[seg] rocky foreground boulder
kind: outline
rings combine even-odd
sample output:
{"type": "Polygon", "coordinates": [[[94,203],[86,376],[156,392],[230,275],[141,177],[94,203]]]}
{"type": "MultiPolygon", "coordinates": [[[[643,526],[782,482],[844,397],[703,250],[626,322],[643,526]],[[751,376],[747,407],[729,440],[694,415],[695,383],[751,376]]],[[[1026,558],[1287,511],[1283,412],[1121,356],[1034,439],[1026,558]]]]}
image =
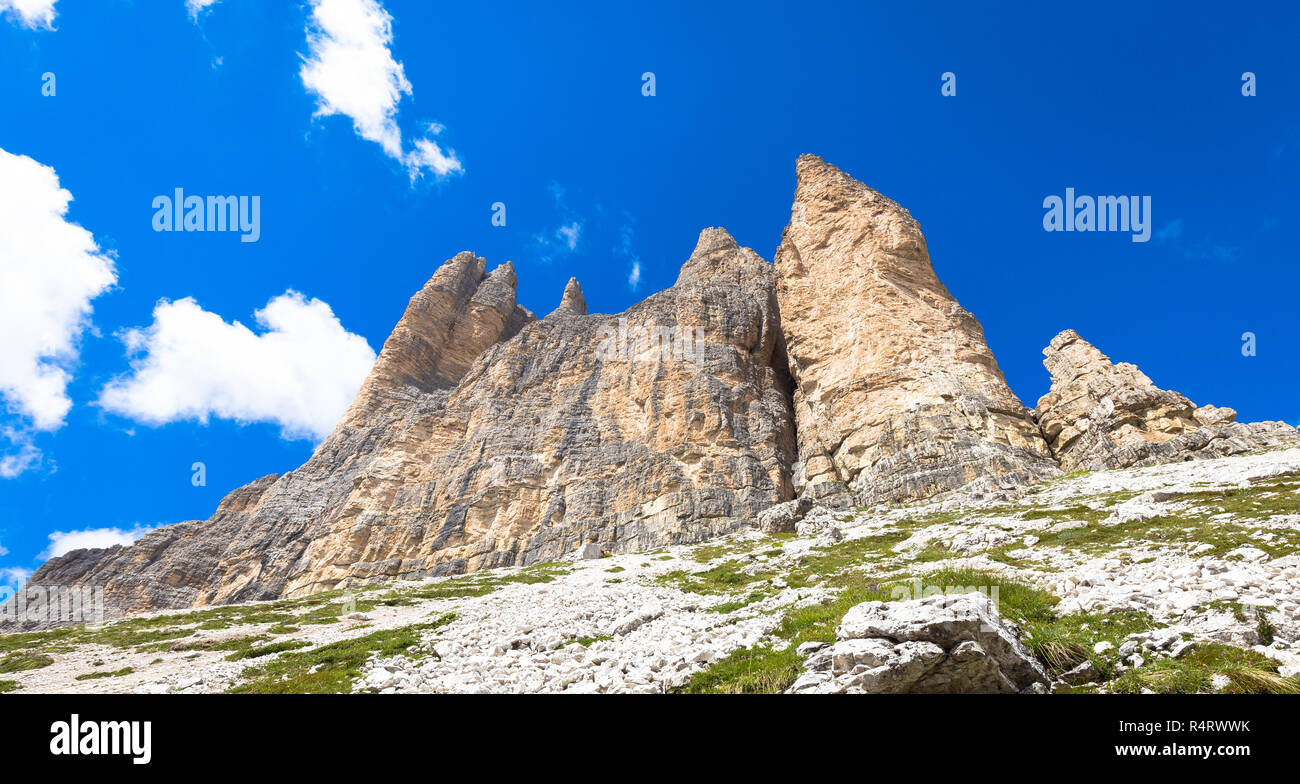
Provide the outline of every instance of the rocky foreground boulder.
{"type": "Polygon", "coordinates": [[[1050,680],[1046,672],[1019,640],[1016,633],[1001,618],[991,598],[980,592],[952,596],[940,595],[899,602],[870,601],[849,609],[836,631],[836,643],[806,643],[799,652],[808,652],[804,674],[790,687],[789,693],[854,693],[877,694],[932,693],[996,693],[1045,692],[1050,680]]]}
{"type": "Polygon", "coordinates": [[[673,286],[616,315],[590,314],[578,281],[570,280],[556,309],[541,319],[517,303],[517,276],[509,261],[488,272],[485,260],[465,251],[446,261],[410,302],[351,407],[305,465],[232,491],[210,519],[158,528],[129,547],[75,551],[42,565],[28,585],[102,588],[109,615],[297,596],[394,578],[423,578],[692,543],[755,524],[768,532],[812,531],[832,542],[840,535],[833,510],[893,503],[994,486],[1015,488],[1080,467],[1175,461],[1297,440],[1294,430],[1282,424],[1238,425],[1230,409],[1196,408],[1178,394],[1159,390],[1133,366],[1115,365],[1069,331],[1048,348],[1053,390],[1030,412],[1009,389],[976,319],[961,307],[935,275],[919,225],[904,208],[815,156],[802,156],[791,217],[772,265],[720,228],[705,229],[673,286]]]}
{"type": "Polygon", "coordinates": [[[1161,389],[1131,363],[1115,363],[1071,329],[1057,335],[1044,350],[1044,364],[1053,377],[1050,391],[1039,400],[1035,414],[1043,433],[1063,471],[1092,470],[1150,465],[1183,460],[1221,457],[1258,449],[1300,443],[1300,434],[1284,422],[1235,423],[1236,411],[1210,405],[1198,407],[1178,392],[1161,389]]]}

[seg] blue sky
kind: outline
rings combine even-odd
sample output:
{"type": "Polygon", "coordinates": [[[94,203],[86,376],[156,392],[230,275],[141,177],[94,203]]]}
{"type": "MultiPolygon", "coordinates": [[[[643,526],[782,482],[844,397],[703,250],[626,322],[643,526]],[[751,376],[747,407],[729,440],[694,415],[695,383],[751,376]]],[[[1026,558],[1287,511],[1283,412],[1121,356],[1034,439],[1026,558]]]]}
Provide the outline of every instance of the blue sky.
{"type": "Polygon", "coordinates": [[[576,274],[593,311],[616,312],[672,283],[702,227],[720,225],[770,260],[788,217],[797,154],[815,152],[906,206],[923,225],[938,275],[978,319],[1014,391],[1031,407],[1048,386],[1040,349],[1066,327],[1196,402],[1235,406],[1243,418],[1300,421],[1300,342],[1296,334],[1297,251],[1289,229],[1300,206],[1300,74],[1293,47],[1300,14],[1293,4],[1140,4],[796,3],[440,3],[394,0],[219,0],[0,0],[0,227],[0,300],[8,310],[0,370],[0,586],[71,545],[124,540],[148,526],[208,517],[224,493],[261,475],[296,468],[347,398],[412,295],[443,260],[464,249],[517,267],[522,304],[545,314],[576,274]],[[1042,227],[1044,197],[1077,193],[1151,195],[1155,238],[1136,244],[1124,233],[1046,233],[1042,227]],[[189,194],[259,196],[260,239],[246,243],[234,232],[154,232],[152,200],[178,188],[189,194]],[[942,73],[956,73],[957,95],[940,95],[942,73]],[[1241,95],[1244,71],[1256,73],[1257,96],[1241,95]],[[1241,355],[1244,331],[1256,333],[1257,356],[1241,355]],[[506,226],[492,226],[494,202],[506,204],[506,226]],[[655,73],[655,96],[642,95],[642,73],[655,73]],[[206,486],[192,484],[194,462],[206,465],[206,486]]]}

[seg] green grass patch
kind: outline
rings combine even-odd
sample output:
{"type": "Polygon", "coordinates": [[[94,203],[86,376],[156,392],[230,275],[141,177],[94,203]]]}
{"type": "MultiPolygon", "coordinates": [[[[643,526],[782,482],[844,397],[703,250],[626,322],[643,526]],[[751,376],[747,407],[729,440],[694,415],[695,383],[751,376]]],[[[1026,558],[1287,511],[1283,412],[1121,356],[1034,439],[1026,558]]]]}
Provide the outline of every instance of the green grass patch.
{"type": "Polygon", "coordinates": [[[83,681],[125,676],[134,672],[134,668],[129,666],[115,671],[100,671],[88,673],[76,676],[75,680],[83,681]]]}
{"type": "Polygon", "coordinates": [[[302,648],[310,646],[309,642],[301,640],[281,640],[260,645],[250,645],[238,648],[224,658],[228,661],[236,661],[249,658],[258,658],[273,654],[302,648]]]}
{"type": "Polygon", "coordinates": [[[688,555],[691,560],[701,563],[707,563],[724,557],[745,555],[765,544],[771,544],[761,539],[745,539],[747,540],[723,542],[699,546],[692,549],[688,555]]]}
{"type": "Polygon", "coordinates": [[[1099,522],[1109,516],[1110,512],[1104,509],[1095,509],[1091,507],[1080,505],[1061,508],[1038,508],[1025,512],[1020,516],[1025,520],[1038,520],[1043,519],[1050,520],[1056,523],[1081,521],[1091,523],[1099,522]]]}
{"type": "Polygon", "coordinates": [[[767,593],[759,591],[753,592],[742,598],[718,604],[708,608],[708,612],[723,614],[731,613],[750,605],[763,600],[768,597],[767,593]]]}
{"type": "Polygon", "coordinates": [[[560,647],[565,647],[576,644],[584,647],[589,647],[594,643],[600,641],[610,641],[614,638],[610,636],[596,636],[592,637],[580,637],[569,640],[563,643],[560,647]]]}
{"type": "Polygon", "coordinates": [[[786,578],[791,587],[800,588],[816,583],[824,586],[839,587],[849,587],[862,581],[863,577],[856,569],[865,565],[876,563],[892,555],[892,548],[909,537],[906,531],[899,530],[860,538],[821,548],[816,548],[797,560],[791,572],[786,578]]]}
{"type": "Polygon", "coordinates": [[[47,655],[24,652],[10,654],[0,661],[0,673],[11,673],[38,669],[54,664],[54,659],[47,655]]]}
{"type": "Polygon", "coordinates": [[[407,653],[407,649],[420,643],[422,632],[443,627],[455,620],[456,616],[449,613],[431,622],[389,630],[384,630],[308,650],[290,651],[263,665],[247,669],[242,676],[251,680],[228,689],[230,693],[351,693],[353,681],[361,676],[361,670],[372,656],[387,657],[407,653]]]}
{"type": "Polygon", "coordinates": [[[764,645],[739,650],[705,670],[694,674],[688,683],[674,692],[681,693],[748,694],[759,693],[778,693],[784,690],[797,679],[802,669],[802,661],[792,649],[777,651],[764,645]]]}
{"type": "Polygon", "coordinates": [[[750,584],[768,579],[774,575],[774,571],[760,571],[755,574],[750,574],[742,570],[744,564],[738,560],[730,560],[709,569],[698,572],[689,572],[685,570],[676,570],[660,576],[655,580],[662,584],[672,585],[685,592],[705,594],[714,594],[734,591],[750,584]]]}
{"type": "Polygon", "coordinates": [[[1256,652],[1218,643],[1198,643],[1193,649],[1177,659],[1157,659],[1121,674],[1110,686],[1109,690],[1115,693],[1138,693],[1146,689],[1162,694],[1187,694],[1213,691],[1212,679],[1215,674],[1225,675],[1230,681],[1223,693],[1254,694],[1300,694],[1300,679],[1280,677],[1274,662],[1256,652]]]}
{"type": "MultiPolygon", "coordinates": [[[[682,693],[771,693],[785,691],[802,672],[803,660],[796,652],[798,646],[809,641],[834,642],[836,629],[849,609],[865,601],[894,601],[912,598],[917,584],[906,580],[876,581],[851,571],[844,579],[851,579],[831,603],[788,609],[772,635],[789,644],[779,650],[773,645],[761,645],[739,650],[692,676],[690,681],[674,691],[682,693]]],[[[1059,600],[1045,591],[995,574],[968,569],[944,569],[923,576],[922,587],[929,589],[947,589],[949,593],[983,589],[991,593],[996,587],[999,609],[1005,619],[1022,624],[1051,622],[1056,617],[1052,609],[1059,600]]]]}
{"type": "Polygon", "coordinates": [[[1043,618],[1023,624],[1024,642],[1029,649],[1044,665],[1052,676],[1057,676],[1088,660],[1097,670],[1104,681],[1115,675],[1117,650],[1129,635],[1150,630],[1161,626],[1145,613],[1127,611],[1112,613],[1078,613],[1060,617],[1043,618]],[[1103,641],[1112,643],[1115,647],[1103,654],[1094,653],[1094,645],[1103,641]]]}

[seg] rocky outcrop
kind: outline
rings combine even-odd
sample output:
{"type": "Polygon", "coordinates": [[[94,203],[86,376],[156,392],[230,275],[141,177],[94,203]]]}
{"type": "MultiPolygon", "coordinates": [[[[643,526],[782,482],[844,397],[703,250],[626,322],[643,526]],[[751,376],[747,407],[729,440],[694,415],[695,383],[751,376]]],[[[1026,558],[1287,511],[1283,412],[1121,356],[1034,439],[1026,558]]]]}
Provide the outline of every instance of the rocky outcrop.
{"type": "MultiPolygon", "coordinates": [[[[1297,439],[1295,431],[1282,423],[1237,424],[1232,409],[1194,406],[1179,394],[1158,389],[1132,365],[1115,365],[1072,332],[1061,333],[1046,352],[1054,386],[1032,415],[1010,391],[975,318],[960,306],[935,275],[919,225],[902,207],[815,156],[798,160],[794,206],[773,266],[720,229],[705,229],[674,285],[617,315],[591,314],[577,279],[569,279],[558,306],[541,320],[517,303],[515,271],[509,261],[488,273],[485,260],[467,251],[447,260],[412,298],[352,405],[305,465],[233,491],[210,519],[159,528],[128,547],[73,552],[44,564],[29,585],[102,587],[109,614],[300,595],[388,578],[416,578],[567,558],[590,558],[706,539],[748,525],[836,542],[846,507],[920,499],[960,489],[976,497],[1080,467],[1098,468],[1224,455],[1297,439]]],[[[943,659],[921,657],[924,665],[956,659],[957,651],[941,645],[943,659]]]]}
{"type": "Polygon", "coordinates": [[[1044,351],[1044,364],[1052,377],[1051,390],[1038,401],[1035,415],[1053,453],[1064,470],[1118,468],[1225,456],[1272,446],[1300,443],[1296,430],[1283,422],[1235,423],[1236,411],[1207,405],[1199,408],[1180,393],[1159,388],[1131,363],[1112,363],[1109,358],[1071,329],[1056,335],[1044,351]]]}
{"type": "Polygon", "coordinates": [[[809,654],[805,664],[806,671],[788,690],[792,693],[1016,693],[1034,690],[1045,692],[1050,678],[1002,619],[990,598],[979,592],[954,596],[940,595],[900,602],[868,602],[851,607],[837,629],[837,641],[829,645],[814,643],[800,651],[809,654]]]}
{"type": "Polygon", "coordinates": [[[935,275],[919,225],[904,208],[816,157],[805,155],[797,161],[798,183],[791,217],[776,255],[782,325],[796,390],[794,399],[799,445],[798,489],[820,499],[850,490],[864,504],[922,498],[982,481],[1022,483],[1057,473],[1050,453],[1028,411],[1008,387],[976,319],[960,306],[935,275]]]}
{"type": "Polygon", "coordinates": [[[129,547],[74,552],[45,564],[32,584],[102,584],[110,614],[298,595],[385,578],[428,576],[558,559],[580,554],[590,543],[609,553],[697,541],[740,528],[766,507],[793,497],[790,473],[796,452],[786,363],[780,341],[774,267],[719,229],[707,229],[674,285],[617,316],[588,314],[578,281],[570,280],[559,308],[540,321],[515,303],[515,274],[508,263],[484,275],[484,261],[466,252],[446,262],[411,301],[351,409],[303,467],[232,493],[212,519],[161,528],[129,547]]]}
{"type": "Polygon", "coordinates": [[[587,305],[579,283],[576,278],[571,277],[566,285],[560,305],[548,315],[548,318],[559,317],[566,315],[587,315],[587,305]]]}

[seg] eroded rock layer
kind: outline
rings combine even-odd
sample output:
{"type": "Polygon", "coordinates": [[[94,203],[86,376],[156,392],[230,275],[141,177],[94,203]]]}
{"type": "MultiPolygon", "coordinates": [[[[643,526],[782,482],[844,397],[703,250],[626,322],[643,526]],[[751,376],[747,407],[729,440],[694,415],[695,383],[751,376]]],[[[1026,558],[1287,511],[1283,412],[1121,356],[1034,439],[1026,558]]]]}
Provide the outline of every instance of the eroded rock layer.
{"type": "Polygon", "coordinates": [[[789,383],[780,341],[773,267],[720,229],[708,229],[674,285],[617,316],[588,314],[578,281],[569,281],[560,307],[540,321],[515,303],[515,273],[507,263],[485,276],[483,260],[463,253],[445,263],[408,306],[351,409],[305,465],[283,476],[266,478],[231,494],[211,520],[165,527],[129,547],[73,552],[42,567],[31,584],[102,584],[110,613],[301,595],[385,577],[416,577],[559,559],[593,542],[610,553],[697,541],[736,529],[770,505],[792,498],[790,471],[795,455],[789,383]]]}
{"type": "Polygon", "coordinates": [[[977,482],[1024,482],[1057,473],[1048,449],[1027,410],[1008,387],[976,319],[958,304],[934,273],[919,225],[905,209],[815,156],[802,156],[797,163],[798,182],[792,214],[776,256],[782,325],[796,390],[794,399],[799,447],[798,489],[821,499],[851,488],[859,503],[887,502],[926,497],[977,482]]]}
{"type": "Polygon", "coordinates": [[[1038,401],[1036,416],[1043,433],[1064,471],[1118,468],[1224,456],[1284,444],[1300,443],[1296,430],[1283,422],[1237,423],[1235,410],[1210,405],[1198,407],[1178,392],[1161,389],[1131,363],[1112,363],[1108,357],[1071,329],[1058,334],[1044,350],[1044,364],[1052,376],[1051,390],[1038,401]]]}

